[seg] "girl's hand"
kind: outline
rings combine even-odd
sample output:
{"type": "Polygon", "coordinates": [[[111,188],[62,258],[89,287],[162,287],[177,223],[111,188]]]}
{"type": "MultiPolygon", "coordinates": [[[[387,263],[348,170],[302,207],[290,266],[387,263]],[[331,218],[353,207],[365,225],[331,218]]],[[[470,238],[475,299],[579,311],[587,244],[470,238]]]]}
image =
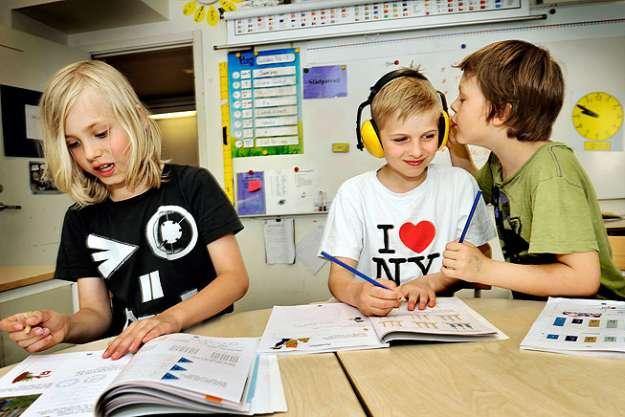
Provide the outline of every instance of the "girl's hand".
{"type": "Polygon", "coordinates": [[[52,310],[42,310],[15,314],[0,321],[0,330],[8,333],[10,338],[17,344],[28,352],[38,352],[49,348],[63,341],[69,330],[69,317],[52,310]]]}
{"type": "Polygon", "coordinates": [[[436,294],[428,278],[424,277],[425,278],[416,278],[404,284],[399,288],[407,302],[408,302],[407,307],[409,311],[413,311],[418,306],[418,310],[424,310],[426,306],[433,307],[436,305],[436,294]]]}
{"type": "Polygon", "coordinates": [[[174,319],[164,314],[154,316],[133,322],[118,336],[109,344],[103,354],[103,358],[119,359],[128,353],[136,353],[141,345],[161,335],[175,333],[181,331],[181,325],[174,319]]]}
{"type": "Polygon", "coordinates": [[[359,293],[357,297],[357,307],[365,316],[385,316],[394,308],[399,307],[401,301],[402,295],[396,288],[395,282],[390,280],[379,280],[380,283],[390,289],[381,288],[368,283],[363,282],[359,293]]]}
{"type": "Polygon", "coordinates": [[[485,271],[491,258],[486,257],[477,247],[468,242],[458,243],[458,241],[448,242],[443,253],[443,265],[440,271],[446,276],[459,279],[470,282],[481,283],[487,283],[483,280],[487,275],[485,271]]]}

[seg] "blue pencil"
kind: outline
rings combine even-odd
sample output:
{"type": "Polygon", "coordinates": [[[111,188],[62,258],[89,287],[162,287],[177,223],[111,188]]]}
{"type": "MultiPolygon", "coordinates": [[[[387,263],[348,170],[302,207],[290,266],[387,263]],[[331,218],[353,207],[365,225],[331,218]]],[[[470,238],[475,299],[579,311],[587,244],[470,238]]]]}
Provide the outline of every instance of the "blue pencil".
{"type": "Polygon", "coordinates": [[[321,255],[328,260],[342,267],[351,272],[357,276],[370,283],[378,287],[390,290],[389,288],[383,285],[377,281],[340,260],[324,251],[321,251],[321,255]]]}
{"type": "Polygon", "coordinates": [[[479,189],[475,197],[471,210],[464,226],[464,228],[459,239],[459,243],[463,242],[467,233],[474,214],[482,193],[479,189]]]}

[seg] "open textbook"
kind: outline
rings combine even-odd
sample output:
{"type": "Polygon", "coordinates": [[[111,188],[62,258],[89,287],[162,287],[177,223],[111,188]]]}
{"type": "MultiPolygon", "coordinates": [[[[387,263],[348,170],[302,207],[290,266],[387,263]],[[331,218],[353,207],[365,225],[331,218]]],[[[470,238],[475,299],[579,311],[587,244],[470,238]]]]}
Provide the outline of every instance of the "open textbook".
{"type": "Polygon", "coordinates": [[[0,381],[0,398],[18,404],[24,409],[22,416],[128,416],[173,413],[191,413],[208,414],[215,413],[256,414],[287,410],[276,355],[257,356],[258,338],[227,338],[209,337],[178,333],[159,337],[147,343],[136,353],[115,361],[101,358],[102,352],[78,352],[31,356],[14,367],[0,381]]]}
{"type": "Polygon", "coordinates": [[[497,340],[508,338],[503,333],[458,298],[437,298],[437,306],[421,310],[408,311],[405,303],[385,317],[368,317],[363,315],[355,308],[343,303],[324,303],[304,305],[274,307],[260,342],[259,351],[280,353],[293,352],[307,353],[379,348],[389,346],[388,342],[398,340],[451,342],[497,340]]]}
{"type": "Polygon", "coordinates": [[[625,302],[608,300],[590,299],[549,298],[544,308],[521,343],[521,349],[545,351],[570,354],[625,357],[625,302]]]}

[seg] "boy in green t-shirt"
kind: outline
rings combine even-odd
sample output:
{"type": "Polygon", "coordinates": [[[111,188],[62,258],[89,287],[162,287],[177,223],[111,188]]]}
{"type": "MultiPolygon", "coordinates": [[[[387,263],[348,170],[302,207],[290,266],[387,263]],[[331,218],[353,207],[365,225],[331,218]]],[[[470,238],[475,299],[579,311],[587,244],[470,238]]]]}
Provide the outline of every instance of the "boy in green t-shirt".
{"type": "Polygon", "coordinates": [[[563,144],[549,140],[553,124],[562,106],[565,85],[560,68],[547,51],[527,42],[510,40],[490,44],[466,57],[458,66],[463,72],[458,97],[451,106],[455,113],[453,117],[454,137],[449,147],[453,165],[463,167],[475,175],[487,201],[494,205],[498,230],[506,263],[490,259],[469,243],[449,242],[444,253],[442,272],[449,277],[511,289],[518,296],[601,296],[607,298],[625,298],[625,279],[611,262],[611,252],[593,186],[570,148],[563,144]],[[479,145],[492,151],[487,162],[479,171],[474,165],[466,144],[479,145]]]}

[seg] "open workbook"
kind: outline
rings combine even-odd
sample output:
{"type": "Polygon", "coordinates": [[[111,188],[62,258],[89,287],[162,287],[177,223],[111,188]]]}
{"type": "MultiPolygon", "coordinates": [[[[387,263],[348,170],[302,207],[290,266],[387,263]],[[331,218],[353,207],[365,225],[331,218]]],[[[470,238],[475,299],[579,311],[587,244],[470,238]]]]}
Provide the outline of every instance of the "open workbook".
{"type": "Polygon", "coordinates": [[[531,327],[528,333],[521,343],[521,349],[546,351],[558,353],[586,355],[625,357],[625,302],[609,300],[587,299],[549,298],[544,308],[531,327]]]}
{"type": "Polygon", "coordinates": [[[437,298],[437,306],[421,310],[408,311],[405,303],[385,317],[368,317],[363,315],[355,308],[343,303],[325,303],[290,306],[274,306],[260,343],[259,351],[283,353],[290,352],[310,353],[387,347],[389,341],[402,340],[452,342],[498,340],[507,338],[503,333],[458,298],[437,298]]]}
{"type": "Polygon", "coordinates": [[[4,405],[13,404],[23,409],[23,416],[129,416],[172,413],[187,413],[210,414],[215,413],[256,414],[287,410],[276,355],[257,356],[258,338],[224,338],[179,334],[164,335],[147,343],[134,355],[129,355],[117,361],[101,358],[102,352],[78,352],[31,356],[17,365],[0,380],[0,396],[4,405]]]}

